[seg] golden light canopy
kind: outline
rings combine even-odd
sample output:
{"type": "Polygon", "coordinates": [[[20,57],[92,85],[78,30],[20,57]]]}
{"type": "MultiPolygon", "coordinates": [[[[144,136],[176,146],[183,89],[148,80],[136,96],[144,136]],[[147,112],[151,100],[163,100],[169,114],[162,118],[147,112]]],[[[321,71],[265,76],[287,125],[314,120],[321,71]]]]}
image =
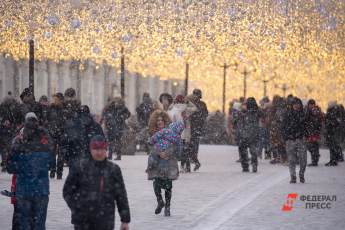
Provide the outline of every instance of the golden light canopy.
{"type": "Polygon", "coordinates": [[[222,79],[223,70],[221,66],[225,63],[232,65],[227,74],[227,101],[242,96],[243,88],[242,73],[244,69],[254,69],[248,79],[248,96],[263,97],[263,80],[273,79],[268,85],[269,96],[283,92],[278,87],[286,83],[290,92],[304,98],[316,98],[324,108],[329,100],[343,101],[345,96],[345,1],[317,0],[243,0],[239,1],[231,0],[119,0],[85,1],[81,0],[17,1],[1,0],[0,5],[0,52],[17,60],[28,57],[28,40],[33,38],[35,42],[35,55],[38,60],[49,59],[56,60],[91,60],[100,64],[104,62],[119,68],[121,46],[125,49],[126,67],[130,72],[138,72],[144,75],[155,75],[165,79],[184,79],[185,63],[189,63],[191,87],[198,87],[204,91],[205,99],[211,110],[220,109],[222,102],[222,79]]]}

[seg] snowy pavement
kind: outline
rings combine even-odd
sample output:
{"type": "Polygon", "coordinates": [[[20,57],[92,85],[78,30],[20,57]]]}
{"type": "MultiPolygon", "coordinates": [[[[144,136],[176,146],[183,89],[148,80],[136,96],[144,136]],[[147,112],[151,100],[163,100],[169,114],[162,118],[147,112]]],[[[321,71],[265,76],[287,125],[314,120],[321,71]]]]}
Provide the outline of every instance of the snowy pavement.
{"type": "MultiPolygon", "coordinates": [[[[122,169],[128,194],[132,217],[131,230],[180,230],[184,229],[203,230],[271,230],[284,229],[305,230],[316,229],[341,230],[345,228],[345,163],[341,163],[339,167],[325,167],[324,163],[329,159],[329,153],[326,149],[321,151],[321,165],[316,168],[307,168],[306,175],[306,184],[289,184],[289,174],[287,166],[277,165],[270,165],[267,160],[261,160],[259,164],[258,173],[242,173],[240,164],[235,162],[238,157],[237,148],[226,146],[200,146],[200,159],[202,166],[199,172],[188,174],[181,174],[179,180],[174,182],[171,212],[172,216],[168,218],[154,214],[156,203],[151,181],[147,181],[145,172],[147,157],[143,155],[133,156],[124,156],[122,161],[117,162],[122,169]],[[324,195],[337,196],[337,200],[331,203],[331,209],[306,209],[304,202],[299,199],[303,195],[324,195]],[[281,210],[289,193],[297,193],[299,197],[295,203],[292,211],[286,213],[281,210]]],[[[51,191],[47,221],[47,230],[68,230],[73,228],[70,222],[70,212],[62,197],[63,182],[55,179],[50,181],[51,191]]],[[[12,214],[12,208],[7,197],[0,196],[0,230],[10,229],[12,214]]],[[[10,175],[0,172],[0,190],[9,189],[10,183],[10,175]]],[[[115,229],[119,229],[119,219],[117,215],[115,229]]],[[[64,180],[66,176],[64,171],[64,180]]]]}

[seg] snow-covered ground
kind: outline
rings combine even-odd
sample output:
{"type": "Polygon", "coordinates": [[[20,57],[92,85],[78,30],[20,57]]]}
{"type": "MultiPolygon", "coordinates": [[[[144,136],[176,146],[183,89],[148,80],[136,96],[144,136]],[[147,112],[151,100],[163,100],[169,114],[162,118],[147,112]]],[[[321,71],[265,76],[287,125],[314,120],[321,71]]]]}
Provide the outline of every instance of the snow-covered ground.
{"type": "MultiPolygon", "coordinates": [[[[341,163],[339,167],[325,167],[324,163],[329,159],[329,153],[326,149],[321,151],[321,165],[316,168],[307,168],[306,175],[306,184],[289,184],[289,174],[287,166],[277,165],[270,165],[267,160],[260,160],[258,173],[242,173],[240,164],[235,162],[238,157],[237,148],[226,146],[201,146],[200,155],[202,166],[199,172],[181,175],[178,181],[174,182],[171,212],[172,216],[167,218],[162,215],[154,215],[156,203],[151,181],[147,181],[145,172],[147,157],[143,155],[131,156],[124,156],[122,161],[118,162],[122,169],[129,198],[132,217],[131,229],[138,230],[180,230],[184,229],[207,230],[270,230],[285,229],[304,230],[317,229],[340,230],[344,229],[345,223],[345,163],[341,163]],[[293,211],[284,213],[281,209],[289,193],[296,193],[300,195],[337,195],[337,201],[332,203],[331,209],[316,210],[306,209],[304,203],[298,199],[295,204],[293,211]]],[[[47,230],[63,230],[74,229],[70,222],[70,212],[62,197],[62,189],[64,181],[55,179],[50,181],[51,191],[48,213],[47,224],[47,230]]],[[[8,198],[0,196],[0,230],[10,229],[12,214],[12,208],[8,198]]],[[[0,189],[9,189],[10,183],[10,175],[0,172],[0,189]]],[[[119,219],[117,215],[115,229],[119,229],[119,219]]]]}

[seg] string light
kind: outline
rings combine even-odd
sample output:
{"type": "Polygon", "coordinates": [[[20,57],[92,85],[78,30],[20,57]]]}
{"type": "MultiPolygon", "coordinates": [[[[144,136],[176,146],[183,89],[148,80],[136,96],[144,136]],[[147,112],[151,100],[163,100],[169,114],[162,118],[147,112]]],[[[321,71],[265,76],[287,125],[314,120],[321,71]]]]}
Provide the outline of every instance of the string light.
{"type": "Polygon", "coordinates": [[[221,88],[222,84],[222,69],[218,67],[225,63],[238,63],[238,70],[233,69],[228,72],[227,96],[228,100],[242,96],[242,87],[241,73],[246,68],[257,69],[251,75],[248,81],[248,95],[260,98],[262,93],[259,82],[276,73],[277,77],[268,86],[269,95],[280,93],[279,89],[275,88],[275,84],[288,84],[290,92],[302,97],[312,97],[318,100],[324,108],[328,101],[334,99],[342,100],[345,96],[343,86],[345,82],[345,1],[274,0],[240,1],[216,0],[117,0],[89,1],[79,0],[19,1],[3,0],[0,4],[0,52],[11,56],[16,60],[28,58],[28,40],[33,38],[39,47],[34,56],[39,60],[50,59],[55,61],[64,60],[76,60],[82,63],[89,59],[100,65],[104,61],[118,68],[121,46],[125,48],[126,67],[129,71],[148,75],[159,76],[163,79],[184,79],[185,63],[190,63],[190,86],[200,88],[204,91],[205,99],[211,110],[220,109],[222,102],[221,88]]]}

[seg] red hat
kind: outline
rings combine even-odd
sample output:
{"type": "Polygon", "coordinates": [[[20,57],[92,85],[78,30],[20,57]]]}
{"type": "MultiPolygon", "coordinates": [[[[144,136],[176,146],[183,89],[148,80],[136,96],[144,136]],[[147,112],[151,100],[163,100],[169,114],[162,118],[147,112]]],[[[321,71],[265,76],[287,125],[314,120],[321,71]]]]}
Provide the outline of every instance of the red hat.
{"type": "Polygon", "coordinates": [[[107,143],[106,139],[102,136],[101,135],[97,135],[93,137],[90,142],[90,149],[107,149],[108,146],[107,143]]]}
{"type": "Polygon", "coordinates": [[[182,95],[177,95],[175,98],[175,99],[174,103],[179,104],[185,103],[184,102],[185,97],[182,95]]]}

